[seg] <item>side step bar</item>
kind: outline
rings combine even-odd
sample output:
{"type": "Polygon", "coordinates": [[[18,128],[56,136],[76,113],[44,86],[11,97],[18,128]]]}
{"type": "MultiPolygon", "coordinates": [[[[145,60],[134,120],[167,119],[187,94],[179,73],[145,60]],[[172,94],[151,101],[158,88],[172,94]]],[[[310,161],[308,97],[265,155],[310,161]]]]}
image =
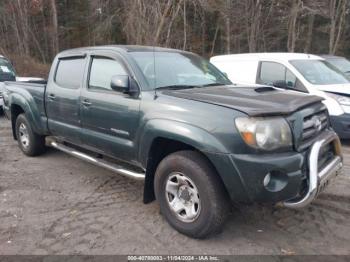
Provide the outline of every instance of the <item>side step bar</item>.
{"type": "Polygon", "coordinates": [[[145,173],[139,173],[132,170],[130,170],[126,169],[121,166],[114,163],[108,162],[102,159],[96,158],[70,147],[58,142],[51,137],[47,137],[46,139],[46,143],[47,145],[64,152],[68,154],[90,163],[107,169],[124,176],[136,180],[143,181],[145,178],[145,173]]]}

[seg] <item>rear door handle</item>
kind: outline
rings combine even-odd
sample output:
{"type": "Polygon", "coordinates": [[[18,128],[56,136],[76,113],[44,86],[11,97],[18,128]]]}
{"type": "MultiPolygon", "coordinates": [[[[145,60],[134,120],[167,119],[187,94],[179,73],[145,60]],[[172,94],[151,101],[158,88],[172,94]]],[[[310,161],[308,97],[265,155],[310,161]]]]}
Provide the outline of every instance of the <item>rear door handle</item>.
{"type": "Polygon", "coordinates": [[[85,106],[87,106],[87,107],[91,105],[92,104],[88,99],[84,99],[86,100],[83,100],[82,104],[85,106]]]}
{"type": "Polygon", "coordinates": [[[55,100],[55,95],[53,94],[49,94],[48,97],[49,100],[55,100]]]}

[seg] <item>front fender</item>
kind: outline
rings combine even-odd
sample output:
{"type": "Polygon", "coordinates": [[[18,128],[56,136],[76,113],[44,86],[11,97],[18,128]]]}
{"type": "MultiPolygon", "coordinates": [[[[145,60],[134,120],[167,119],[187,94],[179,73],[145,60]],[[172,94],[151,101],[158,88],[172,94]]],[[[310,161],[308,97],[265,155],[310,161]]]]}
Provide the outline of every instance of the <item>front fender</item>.
{"type": "MultiPolygon", "coordinates": [[[[41,115],[41,112],[38,107],[34,100],[34,99],[30,94],[31,93],[27,92],[28,94],[24,94],[14,93],[10,94],[9,99],[10,111],[11,113],[11,107],[16,105],[22,108],[24,112],[34,131],[38,134],[45,135],[47,132],[46,120],[42,118],[46,118],[41,115]]],[[[12,114],[11,117],[12,119],[12,114]]]]}
{"type": "Polygon", "coordinates": [[[228,149],[215,137],[207,131],[191,124],[172,120],[162,119],[152,119],[147,122],[141,132],[142,136],[140,136],[140,143],[138,156],[143,166],[146,166],[148,155],[150,151],[153,141],[157,138],[165,138],[181,142],[191,146],[202,152],[219,153],[227,153],[228,149]]]}
{"type": "MultiPolygon", "coordinates": [[[[234,164],[230,158],[229,149],[225,147],[223,143],[218,139],[207,131],[203,129],[190,124],[176,121],[161,119],[154,119],[149,121],[148,121],[143,130],[142,136],[140,140],[139,157],[142,165],[146,167],[149,153],[153,142],[156,138],[166,138],[181,142],[191,146],[202,152],[209,160],[213,164],[224,184],[226,189],[229,194],[231,199],[235,201],[247,201],[249,197],[246,192],[244,184],[234,164]]],[[[145,187],[145,191],[144,200],[146,204],[150,199],[149,189],[152,191],[151,200],[153,200],[153,185],[152,176],[146,176],[145,187]]]]}

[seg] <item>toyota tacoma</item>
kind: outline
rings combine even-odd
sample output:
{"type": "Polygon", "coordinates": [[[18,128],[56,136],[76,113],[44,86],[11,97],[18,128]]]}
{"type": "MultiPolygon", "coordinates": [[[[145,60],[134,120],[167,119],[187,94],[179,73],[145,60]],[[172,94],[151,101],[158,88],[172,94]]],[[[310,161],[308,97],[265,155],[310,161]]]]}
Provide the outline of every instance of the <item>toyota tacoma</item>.
{"type": "Polygon", "coordinates": [[[231,83],[227,77],[206,60],[192,53],[171,49],[137,46],[104,46],[73,49],[59,53],[54,60],[47,83],[29,83],[5,82],[4,103],[5,111],[12,123],[13,136],[23,153],[29,156],[39,155],[49,146],[96,165],[133,179],[144,180],[144,202],[158,201],[161,212],[170,225],[182,233],[195,238],[203,238],[221,230],[230,210],[231,202],[252,203],[279,203],[289,208],[302,208],[311,203],[333,177],[340,172],[342,165],[342,155],[339,139],[330,126],[328,113],[320,98],[292,91],[287,92],[266,86],[238,86],[231,83]]]}

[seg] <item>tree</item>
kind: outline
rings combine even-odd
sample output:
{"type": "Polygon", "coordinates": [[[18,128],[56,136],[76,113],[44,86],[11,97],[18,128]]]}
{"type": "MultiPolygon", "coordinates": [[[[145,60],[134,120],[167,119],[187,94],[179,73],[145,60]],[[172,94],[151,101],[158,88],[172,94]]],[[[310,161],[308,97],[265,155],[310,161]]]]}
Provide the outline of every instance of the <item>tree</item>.
{"type": "Polygon", "coordinates": [[[330,0],[329,3],[329,16],[330,20],[329,37],[329,53],[331,54],[335,54],[337,50],[345,25],[345,19],[348,11],[349,5],[349,4],[348,0],[330,0]]]}
{"type": "Polygon", "coordinates": [[[164,46],[192,51],[208,57],[217,54],[230,53],[272,51],[339,53],[350,56],[350,51],[345,40],[350,39],[349,0],[204,0],[102,0],[77,0],[73,1],[61,0],[1,0],[0,5],[0,51],[15,59],[36,61],[47,64],[61,50],[80,46],[110,44],[131,44],[164,46]]]}

